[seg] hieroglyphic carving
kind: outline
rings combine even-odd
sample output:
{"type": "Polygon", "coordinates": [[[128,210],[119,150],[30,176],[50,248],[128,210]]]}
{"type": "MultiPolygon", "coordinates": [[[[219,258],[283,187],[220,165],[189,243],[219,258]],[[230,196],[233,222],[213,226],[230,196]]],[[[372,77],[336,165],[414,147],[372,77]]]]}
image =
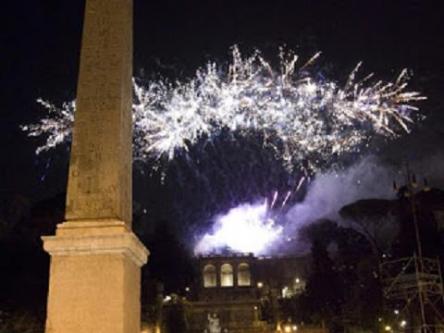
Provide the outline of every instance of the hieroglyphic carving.
{"type": "Polygon", "coordinates": [[[75,119],[68,185],[66,220],[114,218],[130,223],[132,202],[131,195],[131,168],[132,146],[131,142],[132,54],[132,0],[87,0],[86,7],[77,96],[77,108],[75,119]]]}

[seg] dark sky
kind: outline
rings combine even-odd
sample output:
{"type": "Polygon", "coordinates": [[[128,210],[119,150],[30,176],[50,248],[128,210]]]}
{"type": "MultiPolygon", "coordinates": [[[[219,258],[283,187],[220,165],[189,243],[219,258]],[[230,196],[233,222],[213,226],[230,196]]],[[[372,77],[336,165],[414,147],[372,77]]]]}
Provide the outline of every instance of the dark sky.
{"type": "MultiPolygon", "coordinates": [[[[210,59],[229,60],[229,47],[236,43],[246,52],[257,46],[266,54],[276,55],[279,45],[285,45],[306,57],[321,49],[325,61],[335,66],[335,72],[347,74],[359,60],[363,60],[366,72],[375,71],[379,77],[391,79],[404,67],[411,68],[416,73],[411,85],[413,89],[422,91],[430,98],[423,106],[428,118],[419,130],[399,144],[409,143],[417,150],[430,154],[440,150],[444,141],[442,107],[444,48],[444,26],[439,1],[403,0],[348,0],[325,1],[307,0],[237,1],[217,0],[205,1],[135,0],[135,41],[134,68],[135,74],[150,77],[158,73],[171,78],[185,78],[210,59]]],[[[1,105],[0,142],[1,148],[0,173],[0,191],[17,192],[36,200],[64,191],[67,169],[66,153],[61,149],[52,154],[36,157],[33,152],[37,141],[25,137],[18,128],[19,124],[35,121],[43,110],[34,102],[39,96],[57,103],[74,98],[78,65],[84,0],[24,0],[3,2],[1,17],[4,27],[1,32],[1,105]]]]}

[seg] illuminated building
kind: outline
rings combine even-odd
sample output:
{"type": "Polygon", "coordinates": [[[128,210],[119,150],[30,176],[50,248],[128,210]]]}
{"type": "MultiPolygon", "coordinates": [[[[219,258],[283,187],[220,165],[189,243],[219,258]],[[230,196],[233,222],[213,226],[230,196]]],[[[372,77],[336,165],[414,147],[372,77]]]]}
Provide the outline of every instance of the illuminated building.
{"type": "Polygon", "coordinates": [[[225,328],[229,332],[274,332],[280,319],[279,306],[279,299],[296,295],[304,290],[305,282],[308,272],[308,259],[304,257],[256,257],[251,254],[218,254],[197,258],[196,264],[200,271],[199,277],[192,289],[189,300],[188,321],[190,332],[202,332],[208,328],[208,316],[217,316],[223,333],[225,328]]]}

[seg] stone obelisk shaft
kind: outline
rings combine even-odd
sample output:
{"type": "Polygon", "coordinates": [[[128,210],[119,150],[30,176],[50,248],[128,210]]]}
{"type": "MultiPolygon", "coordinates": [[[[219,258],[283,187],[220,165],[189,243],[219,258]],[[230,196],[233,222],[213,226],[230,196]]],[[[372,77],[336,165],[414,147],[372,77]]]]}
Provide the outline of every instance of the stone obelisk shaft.
{"type": "Polygon", "coordinates": [[[130,224],[132,199],[131,177],[132,155],[132,117],[131,113],[132,97],[132,0],[87,0],[86,4],[77,95],[77,100],[69,174],[66,213],[66,220],[117,219],[130,224]]]}
{"type": "Polygon", "coordinates": [[[132,163],[131,107],[132,89],[132,0],[86,0],[85,16],[77,96],[77,109],[75,117],[68,184],[66,221],[57,226],[56,235],[43,237],[44,248],[51,256],[46,327],[46,333],[140,333],[140,267],[147,262],[148,251],[131,231],[132,181],[131,171],[132,163]]]}

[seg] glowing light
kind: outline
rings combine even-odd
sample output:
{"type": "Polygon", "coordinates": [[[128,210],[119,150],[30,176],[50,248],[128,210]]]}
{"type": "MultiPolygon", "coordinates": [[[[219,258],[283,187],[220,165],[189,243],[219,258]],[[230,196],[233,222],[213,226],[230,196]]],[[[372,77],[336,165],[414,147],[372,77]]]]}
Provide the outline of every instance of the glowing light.
{"type": "Polygon", "coordinates": [[[400,323],[400,327],[405,328],[407,324],[407,321],[406,320],[402,320],[400,323]]]}
{"type": "MultiPolygon", "coordinates": [[[[262,145],[273,148],[289,168],[301,160],[307,161],[309,168],[315,169],[324,162],[348,152],[356,152],[376,134],[394,138],[403,132],[408,132],[413,119],[412,114],[418,109],[410,103],[423,99],[417,92],[406,91],[408,75],[405,69],[394,82],[386,83],[379,81],[371,84],[369,75],[361,80],[356,79],[361,63],[352,71],[344,85],[340,86],[337,82],[325,79],[310,69],[319,54],[300,67],[296,66],[298,57],[292,53],[281,50],[279,71],[274,70],[258,51],[247,57],[242,56],[238,48],[233,46],[231,63],[226,69],[213,62],[197,71],[195,77],[187,81],[172,84],[164,80],[152,81],[143,85],[134,80],[135,97],[133,106],[135,159],[154,160],[173,159],[177,153],[187,153],[189,146],[203,140],[211,140],[225,129],[247,135],[257,132],[263,134],[262,145]]],[[[64,103],[60,108],[39,98],[38,102],[48,110],[48,114],[37,123],[21,127],[28,135],[46,138],[46,142],[36,149],[36,154],[46,151],[70,140],[75,102],[64,103]]]]}
{"type": "Polygon", "coordinates": [[[263,287],[263,283],[262,282],[258,282],[257,285],[258,288],[262,288],[263,287]]]}
{"type": "Polygon", "coordinates": [[[391,326],[387,325],[384,327],[384,330],[388,332],[392,330],[391,326]]]}
{"type": "Polygon", "coordinates": [[[288,286],[284,286],[282,289],[282,297],[284,298],[288,298],[289,290],[288,286]]]}
{"type": "Polygon", "coordinates": [[[268,211],[266,201],[260,204],[244,204],[230,210],[225,215],[219,216],[215,219],[215,224],[212,233],[205,234],[195,247],[195,254],[206,254],[217,251],[220,249],[228,248],[232,251],[246,253],[252,253],[256,255],[262,254],[282,235],[282,227],[277,225],[268,211]]]}

